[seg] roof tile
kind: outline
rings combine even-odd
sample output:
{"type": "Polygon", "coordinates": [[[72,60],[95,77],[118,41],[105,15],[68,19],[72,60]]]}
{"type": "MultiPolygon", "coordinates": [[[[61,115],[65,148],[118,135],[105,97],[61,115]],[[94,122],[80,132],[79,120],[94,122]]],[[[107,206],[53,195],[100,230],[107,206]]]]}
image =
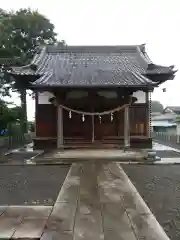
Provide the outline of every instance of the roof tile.
{"type": "Polygon", "coordinates": [[[131,46],[65,46],[60,48],[52,46],[49,46],[43,49],[40,54],[37,54],[34,58],[31,64],[37,65],[37,70],[33,72],[33,70],[28,67],[18,68],[13,69],[15,74],[30,74],[41,75],[41,78],[37,80],[34,84],[59,85],[94,85],[136,85],[153,84],[153,82],[144,76],[147,73],[158,73],[172,71],[172,68],[158,66],[157,69],[145,53],[144,47],[133,45],[131,46]]]}

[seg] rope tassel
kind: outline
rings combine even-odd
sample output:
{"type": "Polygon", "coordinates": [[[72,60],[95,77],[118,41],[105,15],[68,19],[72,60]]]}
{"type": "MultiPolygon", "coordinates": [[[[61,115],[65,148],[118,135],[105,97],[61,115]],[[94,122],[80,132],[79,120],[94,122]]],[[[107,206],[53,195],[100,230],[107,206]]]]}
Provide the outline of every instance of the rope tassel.
{"type": "Polygon", "coordinates": [[[111,123],[113,120],[113,113],[111,111],[111,123]]]}

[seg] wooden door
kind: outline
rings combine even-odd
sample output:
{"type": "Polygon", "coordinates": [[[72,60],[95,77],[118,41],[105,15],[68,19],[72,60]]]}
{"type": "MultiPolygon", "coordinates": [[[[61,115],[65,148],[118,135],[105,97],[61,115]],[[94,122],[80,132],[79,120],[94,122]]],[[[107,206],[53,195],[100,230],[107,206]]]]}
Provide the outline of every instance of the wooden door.
{"type": "Polygon", "coordinates": [[[102,140],[108,138],[114,137],[117,136],[118,130],[117,125],[117,121],[116,116],[114,113],[112,118],[111,115],[103,115],[101,118],[97,116],[95,116],[94,121],[95,122],[94,127],[94,132],[95,140],[102,140]]]}
{"type": "Polygon", "coordinates": [[[70,118],[69,111],[65,111],[64,114],[64,136],[65,138],[80,139],[91,140],[92,138],[92,120],[91,116],[84,116],[84,120],[83,117],[81,114],[72,113],[70,118]]]}

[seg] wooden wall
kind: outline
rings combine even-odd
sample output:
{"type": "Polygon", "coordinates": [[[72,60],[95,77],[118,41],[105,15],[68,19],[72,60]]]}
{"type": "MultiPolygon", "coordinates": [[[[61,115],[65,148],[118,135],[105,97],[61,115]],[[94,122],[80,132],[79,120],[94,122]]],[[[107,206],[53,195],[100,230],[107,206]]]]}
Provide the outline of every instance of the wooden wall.
{"type": "Polygon", "coordinates": [[[72,118],[69,118],[69,112],[65,110],[63,112],[63,116],[64,124],[63,122],[64,127],[63,131],[64,136],[68,138],[73,138],[71,137],[75,136],[78,138],[83,138],[91,140],[92,138],[92,120],[91,116],[85,116],[85,120],[83,123],[82,116],[83,115],[72,113],[72,118]]]}
{"type": "MultiPolygon", "coordinates": [[[[111,123],[110,115],[106,115],[102,116],[101,120],[101,124],[99,119],[100,118],[96,116],[94,117],[95,121],[95,139],[100,139],[108,137],[111,137],[124,136],[124,110],[121,110],[113,115],[113,120],[111,123]]],[[[69,120],[68,112],[64,110],[64,137],[81,137],[87,139],[92,139],[92,118],[89,116],[85,116],[85,121],[83,122],[82,120],[82,116],[77,114],[72,114],[72,118],[70,119],[69,120]]],[[[129,108],[130,131],[130,135],[133,136],[146,136],[147,134],[147,126],[148,128],[147,121],[148,117],[147,104],[135,104],[129,108]]]]}
{"type": "Polygon", "coordinates": [[[147,129],[148,125],[147,123],[148,115],[148,111],[147,104],[134,104],[134,105],[130,107],[130,135],[133,136],[146,136],[147,134],[147,129]]]}
{"type": "Polygon", "coordinates": [[[37,104],[36,107],[36,137],[57,137],[57,108],[54,106],[50,104],[37,104]]]}
{"type": "MultiPolygon", "coordinates": [[[[36,97],[36,137],[42,137],[57,138],[57,108],[51,104],[47,100],[43,95],[40,102],[36,97]]],[[[89,116],[85,116],[85,122],[82,121],[82,116],[77,114],[72,113],[72,117],[73,118],[69,119],[69,114],[67,111],[63,111],[64,127],[64,137],[72,137],[74,136],[87,139],[92,139],[92,118],[89,116]]],[[[124,110],[122,110],[114,115],[114,119],[111,123],[110,115],[104,116],[102,118],[101,125],[98,117],[95,117],[95,138],[100,139],[102,135],[105,137],[112,136],[124,136],[124,110]]],[[[147,103],[136,103],[130,107],[130,136],[147,136],[147,130],[148,124],[147,126],[148,112],[147,103]]]]}

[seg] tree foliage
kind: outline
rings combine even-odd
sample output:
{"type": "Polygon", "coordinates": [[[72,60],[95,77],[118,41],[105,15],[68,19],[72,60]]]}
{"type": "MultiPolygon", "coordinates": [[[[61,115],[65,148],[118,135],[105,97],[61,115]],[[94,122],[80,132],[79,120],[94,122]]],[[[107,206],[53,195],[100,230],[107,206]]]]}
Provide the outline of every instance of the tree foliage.
{"type": "Polygon", "coordinates": [[[0,100],[0,131],[7,129],[10,124],[16,123],[20,121],[20,116],[21,108],[17,106],[13,107],[14,108],[9,108],[6,102],[2,100],[0,100]]]}
{"type": "Polygon", "coordinates": [[[37,11],[33,11],[30,9],[20,9],[19,11],[6,13],[4,11],[1,15],[0,20],[0,41],[1,53],[3,53],[4,57],[20,57],[21,61],[20,61],[23,65],[31,59],[36,51],[38,46],[45,44],[52,44],[56,42],[56,35],[57,35],[54,31],[54,26],[46,17],[42,15],[37,11]]]}
{"type": "Polygon", "coordinates": [[[152,112],[162,112],[164,108],[162,104],[158,101],[152,101],[151,104],[151,108],[152,112]]]}
{"type": "MultiPolygon", "coordinates": [[[[7,68],[11,66],[18,66],[25,65],[29,63],[40,46],[44,45],[57,43],[56,37],[57,35],[54,30],[54,26],[49,19],[44,16],[37,11],[32,10],[29,8],[27,9],[21,9],[17,11],[12,11],[8,12],[0,9],[0,69],[0,97],[6,95],[10,94],[10,90],[14,88],[14,82],[12,78],[8,77],[7,68]]],[[[22,112],[21,117],[22,127],[24,124],[24,131],[28,130],[27,129],[27,121],[26,98],[26,91],[21,90],[20,94],[21,98],[22,106],[22,112]]],[[[57,44],[65,44],[65,41],[61,41],[57,44]]]]}

